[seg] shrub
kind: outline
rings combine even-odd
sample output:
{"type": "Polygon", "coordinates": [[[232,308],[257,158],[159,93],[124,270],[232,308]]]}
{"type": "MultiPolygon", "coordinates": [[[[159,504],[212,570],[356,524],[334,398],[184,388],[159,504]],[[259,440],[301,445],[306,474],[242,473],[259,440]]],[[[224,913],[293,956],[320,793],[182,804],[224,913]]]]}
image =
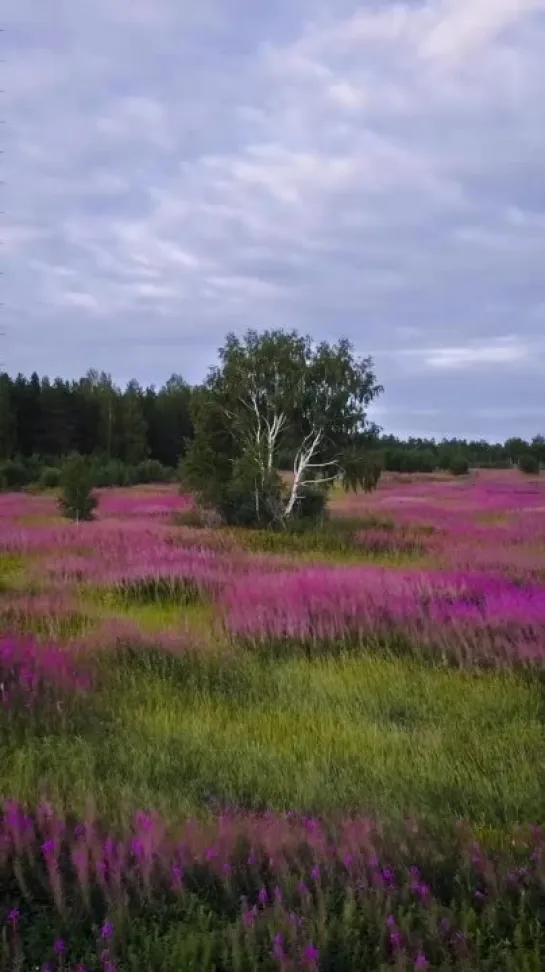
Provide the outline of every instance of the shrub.
{"type": "Polygon", "coordinates": [[[318,486],[307,486],[304,489],[298,501],[294,512],[296,520],[305,525],[313,526],[319,523],[323,523],[326,515],[326,507],[328,497],[326,491],[318,486]]]}
{"type": "Polygon", "coordinates": [[[10,459],[0,463],[0,489],[9,490],[19,490],[29,483],[29,479],[27,469],[22,461],[14,459],[10,459]]]}
{"type": "Polygon", "coordinates": [[[84,456],[76,454],[68,459],[62,469],[60,479],[61,495],[59,499],[59,507],[63,516],[74,521],[91,521],[94,517],[94,512],[97,505],[97,499],[92,490],[92,478],[90,466],[84,456]]]}
{"type": "Polygon", "coordinates": [[[450,463],[449,470],[452,475],[459,476],[467,475],[469,472],[469,461],[465,457],[460,455],[453,458],[450,463]]]}
{"type": "Polygon", "coordinates": [[[540,468],[538,458],[533,454],[528,452],[520,456],[518,463],[518,467],[521,472],[527,475],[535,475],[539,474],[540,468]]]}
{"type": "Polygon", "coordinates": [[[52,466],[46,466],[41,472],[38,483],[40,489],[54,489],[58,487],[60,483],[60,478],[61,474],[60,469],[52,466]]]}
{"type": "Polygon", "coordinates": [[[168,481],[172,478],[172,471],[163,466],[162,463],[154,459],[146,459],[139,463],[135,468],[135,473],[137,482],[142,484],[155,483],[160,483],[168,481]]]}

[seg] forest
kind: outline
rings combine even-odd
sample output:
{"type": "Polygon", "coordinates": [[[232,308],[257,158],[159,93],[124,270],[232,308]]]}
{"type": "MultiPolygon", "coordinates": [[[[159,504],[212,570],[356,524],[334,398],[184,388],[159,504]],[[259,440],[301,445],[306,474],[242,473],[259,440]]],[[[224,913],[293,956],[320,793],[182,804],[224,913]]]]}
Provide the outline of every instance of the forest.
{"type": "MultiPolygon", "coordinates": [[[[32,483],[54,486],[57,480],[57,471],[65,457],[75,452],[92,458],[97,486],[122,485],[170,480],[193,437],[191,404],[195,389],[179,375],[173,374],[162,387],[143,387],[134,379],[121,388],[104,372],[90,371],[79,380],[53,379],[35,372],[28,377],[20,374],[13,378],[6,372],[0,373],[0,488],[17,489],[32,483]]],[[[518,437],[501,442],[469,441],[460,438],[436,440],[414,437],[403,440],[375,426],[373,434],[367,437],[368,448],[379,454],[385,471],[415,473],[449,469],[462,459],[461,466],[502,469],[517,465],[523,456],[532,455],[541,466],[545,465],[545,437],[537,434],[530,442],[518,437]]],[[[292,456],[281,456],[285,468],[291,467],[292,456]]]]}

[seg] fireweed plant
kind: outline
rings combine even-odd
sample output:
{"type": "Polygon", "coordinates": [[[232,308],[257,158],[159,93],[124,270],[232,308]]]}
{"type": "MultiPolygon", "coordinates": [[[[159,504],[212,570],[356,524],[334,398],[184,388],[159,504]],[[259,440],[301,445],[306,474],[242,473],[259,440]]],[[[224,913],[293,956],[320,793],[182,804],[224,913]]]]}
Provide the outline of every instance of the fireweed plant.
{"type": "Polygon", "coordinates": [[[330,519],[322,530],[281,535],[197,525],[193,500],[171,488],[100,490],[96,522],[67,524],[58,519],[54,496],[0,495],[0,941],[0,970],[61,972],[316,970],[339,972],[399,970],[472,970],[539,972],[545,967],[545,694],[545,484],[505,471],[459,478],[386,477],[373,496],[332,497],[330,519]]]}

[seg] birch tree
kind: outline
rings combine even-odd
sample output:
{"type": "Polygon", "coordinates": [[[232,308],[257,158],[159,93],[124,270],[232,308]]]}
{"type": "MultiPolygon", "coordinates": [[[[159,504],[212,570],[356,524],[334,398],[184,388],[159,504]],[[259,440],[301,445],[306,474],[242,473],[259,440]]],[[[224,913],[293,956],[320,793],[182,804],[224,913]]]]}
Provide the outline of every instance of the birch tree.
{"type": "Polygon", "coordinates": [[[245,510],[242,519],[256,524],[283,526],[300,514],[309,491],[322,490],[325,501],[328,489],[338,480],[348,488],[372,488],[369,456],[362,446],[366,437],[377,430],[367,419],[367,407],[383,390],[377,382],[371,357],[358,357],[349,341],[315,343],[294,331],[270,330],[260,334],[250,329],[242,339],[230,333],[219,353],[219,362],[194,398],[193,423],[196,434],[185,461],[186,482],[194,488],[203,502],[218,507],[226,519],[234,521],[233,504],[245,510]],[[290,455],[292,476],[286,485],[279,473],[279,455],[290,455]]]}

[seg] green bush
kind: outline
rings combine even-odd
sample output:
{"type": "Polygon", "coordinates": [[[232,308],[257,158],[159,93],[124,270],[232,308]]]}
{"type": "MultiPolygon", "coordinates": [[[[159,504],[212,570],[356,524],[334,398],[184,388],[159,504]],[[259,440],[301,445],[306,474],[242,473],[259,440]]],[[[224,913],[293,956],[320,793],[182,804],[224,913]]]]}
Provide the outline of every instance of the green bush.
{"type": "Polygon", "coordinates": [[[44,490],[57,488],[60,483],[61,472],[59,468],[52,466],[47,466],[42,469],[38,482],[39,487],[44,490]]]}
{"type": "Polygon", "coordinates": [[[20,490],[30,482],[30,478],[26,466],[21,460],[15,459],[9,459],[0,463],[0,488],[4,490],[12,490],[16,491],[20,490]]]}
{"type": "Polygon", "coordinates": [[[59,500],[59,508],[63,516],[74,521],[91,521],[94,517],[94,512],[97,506],[97,499],[92,490],[93,484],[91,469],[87,459],[83,456],[74,453],[65,463],[61,471],[60,481],[61,493],[59,500]]]}
{"type": "Polygon", "coordinates": [[[146,459],[138,464],[135,468],[135,475],[138,483],[141,484],[168,482],[172,480],[174,474],[173,470],[169,469],[156,459],[146,459]]]}
{"type": "Polygon", "coordinates": [[[465,457],[460,455],[453,458],[450,463],[449,470],[452,475],[457,476],[463,476],[469,474],[469,461],[465,457]]]}
{"type": "Polygon", "coordinates": [[[296,505],[294,512],[295,520],[310,527],[324,522],[326,515],[326,509],[328,496],[326,490],[317,486],[306,486],[296,505]]]}
{"type": "Polygon", "coordinates": [[[540,471],[540,465],[537,457],[531,453],[527,452],[520,456],[518,463],[518,467],[521,472],[527,475],[537,475],[540,471]]]}
{"type": "Polygon", "coordinates": [[[93,459],[90,466],[90,473],[93,486],[100,488],[113,487],[121,487],[135,484],[135,479],[134,470],[127,466],[121,461],[116,459],[106,460],[93,459]]]}

